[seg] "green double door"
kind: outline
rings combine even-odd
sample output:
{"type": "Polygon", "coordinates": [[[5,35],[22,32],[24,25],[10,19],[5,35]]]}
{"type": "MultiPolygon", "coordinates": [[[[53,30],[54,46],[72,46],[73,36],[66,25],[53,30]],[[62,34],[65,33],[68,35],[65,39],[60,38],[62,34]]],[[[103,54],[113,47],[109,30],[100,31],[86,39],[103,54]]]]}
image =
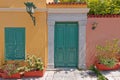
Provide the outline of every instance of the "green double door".
{"type": "Polygon", "coordinates": [[[8,60],[21,60],[25,59],[25,28],[5,28],[5,59],[8,60]]]}
{"type": "Polygon", "coordinates": [[[55,48],[54,51],[55,49],[54,54],[54,59],[55,67],[77,67],[78,61],[78,23],[76,22],[56,22],[55,27],[55,31],[54,38],[55,36],[54,47],[55,48]]]}

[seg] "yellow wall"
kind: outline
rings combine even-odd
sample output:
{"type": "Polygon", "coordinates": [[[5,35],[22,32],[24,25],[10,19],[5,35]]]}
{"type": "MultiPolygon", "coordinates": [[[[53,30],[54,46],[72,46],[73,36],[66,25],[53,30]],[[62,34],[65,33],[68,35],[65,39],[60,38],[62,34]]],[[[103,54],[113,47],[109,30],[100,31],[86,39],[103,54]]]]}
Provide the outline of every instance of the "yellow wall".
{"type": "MultiPolygon", "coordinates": [[[[48,43],[47,45],[48,40],[46,39],[48,39],[47,32],[47,21],[46,23],[47,19],[46,12],[39,12],[37,11],[34,15],[36,18],[36,26],[34,26],[31,18],[28,13],[23,11],[23,12],[8,11],[6,12],[0,11],[0,63],[1,65],[4,61],[5,48],[3,47],[5,47],[4,32],[5,27],[24,27],[26,30],[26,54],[32,54],[42,58],[42,62],[43,61],[46,67],[47,63],[47,57],[48,43]]],[[[0,8],[5,8],[10,7],[10,6],[15,8],[18,7],[18,8],[23,7],[20,5],[23,5],[24,1],[34,1],[35,5],[37,4],[37,7],[45,8],[46,6],[46,2],[45,0],[0,0],[0,8]],[[37,2],[39,1],[39,3],[37,2]],[[41,6],[38,6],[39,5],[41,6]]]]}
{"type": "Polygon", "coordinates": [[[24,27],[26,30],[26,53],[31,54],[35,54],[37,56],[41,57],[45,64],[47,62],[45,62],[47,58],[47,42],[46,44],[47,40],[47,30],[46,17],[46,13],[44,12],[35,13],[36,19],[36,26],[34,26],[30,16],[29,17],[28,13],[24,12],[0,12],[0,60],[2,60],[3,62],[4,56],[4,42],[5,44],[4,40],[5,42],[4,37],[5,37],[4,35],[4,31],[5,27],[24,27]]]}
{"type": "Polygon", "coordinates": [[[45,8],[46,6],[46,0],[0,0],[0,7],[3,8],[9,8],[13,7],[11,8],[21,7],[25,7],[24,2],[30,1],[28,2],[35,2],[33,3],[37,6],[35,7],[41,8],[39,7],[45,8]]]}

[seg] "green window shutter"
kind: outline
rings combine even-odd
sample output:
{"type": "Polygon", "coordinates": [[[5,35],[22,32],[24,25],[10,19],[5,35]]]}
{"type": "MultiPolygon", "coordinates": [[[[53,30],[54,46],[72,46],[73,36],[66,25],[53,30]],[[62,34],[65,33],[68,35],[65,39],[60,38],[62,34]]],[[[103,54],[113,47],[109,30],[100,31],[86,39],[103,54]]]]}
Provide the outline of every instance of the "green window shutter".
{"type": "Polygon", "coordinates": [[[25,28],[5,28],[5,59],[8,60],[20,60],[25,59],[25,28]]]}
{"type": "Polygon", "coordinates": [[[14,30],[6,28],[5,31],[5,54],[6,52],[5,57],[7,59],[13,59],[14,57],[13,56],[15,53],[14,49],[15,51],[15,34],[14,30]]]}
{"type": "Polygon", "coordinates": [[[18,59],[25,59],[25,29],[24,28],[20,28],[15,30],[16,32],[16,36],[15,34],[16,40],[16,51],[15,58],[18,59]]]}

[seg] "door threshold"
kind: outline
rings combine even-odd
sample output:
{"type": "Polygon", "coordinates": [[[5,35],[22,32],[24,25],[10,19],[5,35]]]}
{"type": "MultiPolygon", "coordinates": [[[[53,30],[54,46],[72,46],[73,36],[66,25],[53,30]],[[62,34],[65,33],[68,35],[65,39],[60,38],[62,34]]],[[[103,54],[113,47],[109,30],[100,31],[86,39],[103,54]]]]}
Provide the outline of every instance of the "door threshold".
{"type": "Polygon", "coordinates": [[[78,70],[78,68],[55,68],[51,69],[47,69],[47,71],[71,71],[78,70]]]}

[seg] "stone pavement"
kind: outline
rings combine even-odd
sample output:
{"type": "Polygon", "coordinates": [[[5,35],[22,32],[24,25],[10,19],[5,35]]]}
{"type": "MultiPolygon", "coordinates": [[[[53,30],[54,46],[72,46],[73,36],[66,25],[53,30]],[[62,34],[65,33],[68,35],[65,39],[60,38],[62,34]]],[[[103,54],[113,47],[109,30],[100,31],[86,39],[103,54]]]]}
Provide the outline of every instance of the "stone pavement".
{"type": "MultiPolygon", "coordinates": [[[[83,71],[83,70],[80,71],[76,69],[65,69],[63,70],[50,71],[46,71],[44,77],[38,78],[30,78],[16,79],[19,80],[97,80],[97,79],[96,75],[92,72],[88,70],[84,71],[86,70],[83,71]]],[[[101,73],[104,74],[108,79],[109,80],[120,80],[120,70],[115,70],[117,71],[105,71],[101,73]]],[[[0,79],[1,80],[17,80],[15,79],[0,79]]]]}

